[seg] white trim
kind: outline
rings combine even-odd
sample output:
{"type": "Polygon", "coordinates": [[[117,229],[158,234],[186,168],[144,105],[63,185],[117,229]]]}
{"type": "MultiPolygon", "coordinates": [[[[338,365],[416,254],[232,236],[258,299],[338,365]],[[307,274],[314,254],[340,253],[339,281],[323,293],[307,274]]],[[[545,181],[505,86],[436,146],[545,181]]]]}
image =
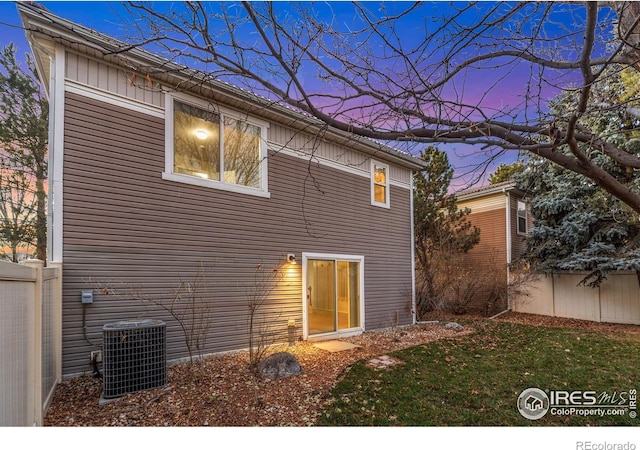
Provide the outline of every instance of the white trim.
{"type": "MultiPolygon", "coordinates": [[[[241,112],[213,102],[215,101],[180,92],[165,92],[165,109],[168,109],[169,104],[166,100],[171,100],[171,106],[173,106],[173,99],[177,99],[182,102],[204,110],[211,110],[212,107],[215,108],[215,112],[222,116],[226,116],[258,126],[265,130],[269,128],[270,126],[269,122],[262,120],[241,112]]],[[[173,111],[171,107],[171,114],[173,111]]]]}
{"type": "MultiPolygon", "coordinates": [[[[512,239],[510,202],[511,198],[510,192],[505,190],[506,206],[506,235],[507,253],[506,257],[507,261],[506,270],[506,282],[508,287],[510,281],[510,270],[512,247],[512,239]]],[[[507,309],[511,309],[511,299],[509,295],[509,289],[507,289],[507,309]]]]}
{"type": "Polygon", "coordinates": [[[346,330],[340,330],[332,332],[310,335],[303,339],[312,342],[316,342],[333,339],[338,339],[351,337],[359,335],[363,333],[363,329],[350,329],[346,330]]]}
{"type": "Polygon", "coordinates": [[[410,224],[411,247],[411,273],[412,283],[411,287],[412,295],[412,320],[413,324],[417,324],[417,320],[416,289],[416,278],[415,255],[415,237],[414,214],[414,196],[413,175],[412,171],[411,181],[410,204],[410,218],[411,226],[410,224]]]}
{"type": "Polygon", "coordinates": [[[48,223],[48,233],[50,237],[48,252],[48,259],[52,262],[63,262],[63,177],[64,143],[65,92],[65,48],[58,45],[55,52],[55,56],[52,60],[51,75],[51,99],[53,103],[50,113],[49,127],[54,131],[50,134],[49,159],[50,180],[49,201],[50,215],[48,223]]]}
{"type": "Polygon", "coordinates": [[[220,182],[182,174],[162,172],[162,179],[164,180],[193,185],[227,191],[251,195],[266,198],[270,198],[271,196],[269,192],[262,191],[262,190],[241,185],[220,182]]]}
{"type": "Polygon", "coordinates": [[[506,256],[507,264],[511,264],[511,255],[512,239],[511,232],[512,234],[511,225],[511,215],[510,204],[511,196],[509,192],[505,191],[506,211],[506,235],[507,239],[506,246],[507,255],[506,256]]]}
{"type": "Polygon", "coordinates": [[[165,114],[163,108],[152,105],[131,99],[127,97],[87,85],[70,79],[66,79],[66,91],[72,93],[96,100],[149,115],[159,118],[164,118],[165,114]]]}
{"type": "Polygon", "coordinates": [[[316,340],[329,339],[356,335],[362,333],[365,329],[365,300],[364,277],[364,255],[352,255],[325,253],[310,253],[302,252],[302,291],[301,296],[302,298],[303,340],[316,340]],[[360,312],[360,326],[355,328],[324,333],[311,336],[309,335],[308,324],[307,277],[308,263],[308,259],[317,259],[358,262],[359,266],[360,312]]]}
{"type": "Polygon", "coordinates": [[[505,182],[494,186],[490,186],[485,188],[474,189],[470,191],[461,191],[455,194],[458,201],[469,201],[469,200],[494,194],[502,192],[503,193],[512,190],[517,189],[516,182],[505,182]]]}
{"type": "MultiPolygon", "coordinates": [[[[311,162],[311,163],[336,169],[338,170],[370,179],[371,175],[370,170],[359,169],[358,166],[342,163],[306,153],[283,147],[281,144],[269,141],[268,146],[270,150],[276,153],[281,153],[285,155],[294,157],[311,162]]],[[[389,179],[389,184],[398,187],[407,189],[411,189],[411,185],[400,181],[389,179]]]]}
{"type": "Polygon", "coordinates": [[[388,164],[377,161],[378,160],[371,159],[370,164],[370,178],[371,200],[371,205],[374,206],[390,209],[390,168],[388,164]],[[385,184],[375,182],[374,177],[375,167],[377,166],[384,168],[385,172],[385,184]],[[375,200],[375,185],[380,185],[385,187],[385,202],[383,203],[375,200]]]}
{"type": "MultiPolygon", "coordinates": [[[[174,99],[201,109],[210,110],[212,105],[209,101],[196,97],[180,93],[165,93],[165,109],[164,113],[165,123],[165,169],[162,175],[162,179],[177,182],[262,197],[271,198],[268,191],[267,138],[267,131],[269,127],[269,123],[221,106],[215,105],[216,113],[220,115],[220,122],[221,146],[223,142],[223,119],[227,117],[238,120],[260,127],[261,132],[260,145],[260,162],[261,188],[256,188],[220,181],[210,180],[173,172],[174,150],[174,99]]],[[[220,165],[224,168],[223,155],[222,149],[220,155],[220,165]]]]}
{"type": "Polygon", "coordinates": [[[516,230],[518,235],[525,236],[528,234],[529,227],[528,226],[527,208],[527,204],[524,200],[520,199],[516,199],[517,203],[516,204],[516,216],[517,220],[516,223],[516,230]],[[525,214],[524,218],[525,222],[525,230],[520,232],[520,217],[519,213],[521,209],[519,207],[521,203],[524,207],[525,214]]]}

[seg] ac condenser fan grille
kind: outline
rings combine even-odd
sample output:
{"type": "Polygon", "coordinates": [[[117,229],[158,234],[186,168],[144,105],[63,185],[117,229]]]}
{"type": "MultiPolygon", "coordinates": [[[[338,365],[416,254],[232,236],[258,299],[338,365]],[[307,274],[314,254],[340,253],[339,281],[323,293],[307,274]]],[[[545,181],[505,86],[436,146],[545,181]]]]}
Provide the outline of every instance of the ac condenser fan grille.
{"type": "Polygon", "coordinates": [[[118,397],[129,393],[161,387],[165,385],[167,380],[166,345],[166,330],[165,323],[160,320],[147,320],[125,321],[107,324],[103,328],[103,395],[105,399],[118,397]]]}

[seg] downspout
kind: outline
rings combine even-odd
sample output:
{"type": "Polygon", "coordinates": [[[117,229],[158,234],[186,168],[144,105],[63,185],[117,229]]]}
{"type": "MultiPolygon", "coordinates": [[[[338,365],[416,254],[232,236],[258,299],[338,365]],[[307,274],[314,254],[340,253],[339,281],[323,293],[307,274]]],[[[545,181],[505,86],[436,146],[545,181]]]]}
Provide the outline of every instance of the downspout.
{"type": "Polygon", "coordinates": [[[48,247],[47,259],[52,262],[62,262],[63,220],[63,180],[64,124],[65,110],[65,65],[66,51],[64,47],[57,44],[51,68],[51,91],[50,98],[53,102],[53,108],[50,107],[49,174],[49,200],[48,247]]]}
{"type": "MultiPolygon", "coordinates": [[[[506,196],[506,239],[507,265],[506,269],[507,273],[507,286],[510,281],[510,265],[512,261],[512,240],[511,217],[511,197],[509,192],[504,189],[503,190],[506,196]]],[[[507,310],[511,309],[511,299],[507,290],[507,310]]]]}
{"type": "Polygon", "coordinates": [[[411,242],[411,304],[412,324],[416,325],[417,321],[416,291],[415,254],[415,237],[414,214],[414,194],[413,171],[411,172],[410,189],[410,214],[411,228],[410,227],[411,242]]]}

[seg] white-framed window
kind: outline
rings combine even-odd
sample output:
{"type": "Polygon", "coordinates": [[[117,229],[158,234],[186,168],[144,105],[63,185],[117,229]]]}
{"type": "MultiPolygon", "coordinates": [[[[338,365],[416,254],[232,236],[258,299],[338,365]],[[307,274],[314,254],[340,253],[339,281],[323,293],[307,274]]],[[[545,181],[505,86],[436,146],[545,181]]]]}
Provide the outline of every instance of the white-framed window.
{"type": "Polygon", "coordinates": [[[372,160],[371,163],[371,205],[388,208],[390,207],[389,171],[389,165],[372,160]]]}
{"type": "Polygon", "coordinates": [[[168,180],[259,196],[269,197],[267,178],[267,123],[209,103],[203,100],[180,94],[166,95],[165,108],[165,170],[163,178],[168,180]]]}
{"type": "Polygon", "coordinates": [[[517,234],[527,234],[528,230],[527,225],[527,207],[525,202],[521,200],[517,200],[517,234]]]}

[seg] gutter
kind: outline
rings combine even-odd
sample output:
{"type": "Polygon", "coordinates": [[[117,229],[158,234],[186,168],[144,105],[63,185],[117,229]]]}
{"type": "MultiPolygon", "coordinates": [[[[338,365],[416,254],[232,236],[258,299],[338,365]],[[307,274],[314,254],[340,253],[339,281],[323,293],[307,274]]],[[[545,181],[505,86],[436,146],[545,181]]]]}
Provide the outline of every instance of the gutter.
{"type": "MultiPolygon", "coordinates": [[[[120,59],[120,64],[128,62],[129,69],[143,71],[144,68],[163,68],[163,76],[197,84],[205,83],[207,88],[237,101],[241,99],[251,105],[259,105],[268,109],[270,113],[279,116],[281,124],[309,133],[316,133],[327,127],[326,123],[315,117],[268,99],[226,82],[206,76],[204,72],[171,62],[164,58],[137,47],[132,47],[121,41],[60,17],[47,10],[24,3],[17,3],[17,8],[22,17],[22,21],[27,32],[39,32],[50,37],[54,42],[69,47],[63,42],[58,42],[59,39],[78,44],[108,56],[120,59]]],[[[330,126],[328,133],[324,135],[328,140],[344,145],[351,146],[367,155],[377,157],[415,171],[424,169],[424,162],[414,156],[366,137],[355,135],[330,126]]]]}

